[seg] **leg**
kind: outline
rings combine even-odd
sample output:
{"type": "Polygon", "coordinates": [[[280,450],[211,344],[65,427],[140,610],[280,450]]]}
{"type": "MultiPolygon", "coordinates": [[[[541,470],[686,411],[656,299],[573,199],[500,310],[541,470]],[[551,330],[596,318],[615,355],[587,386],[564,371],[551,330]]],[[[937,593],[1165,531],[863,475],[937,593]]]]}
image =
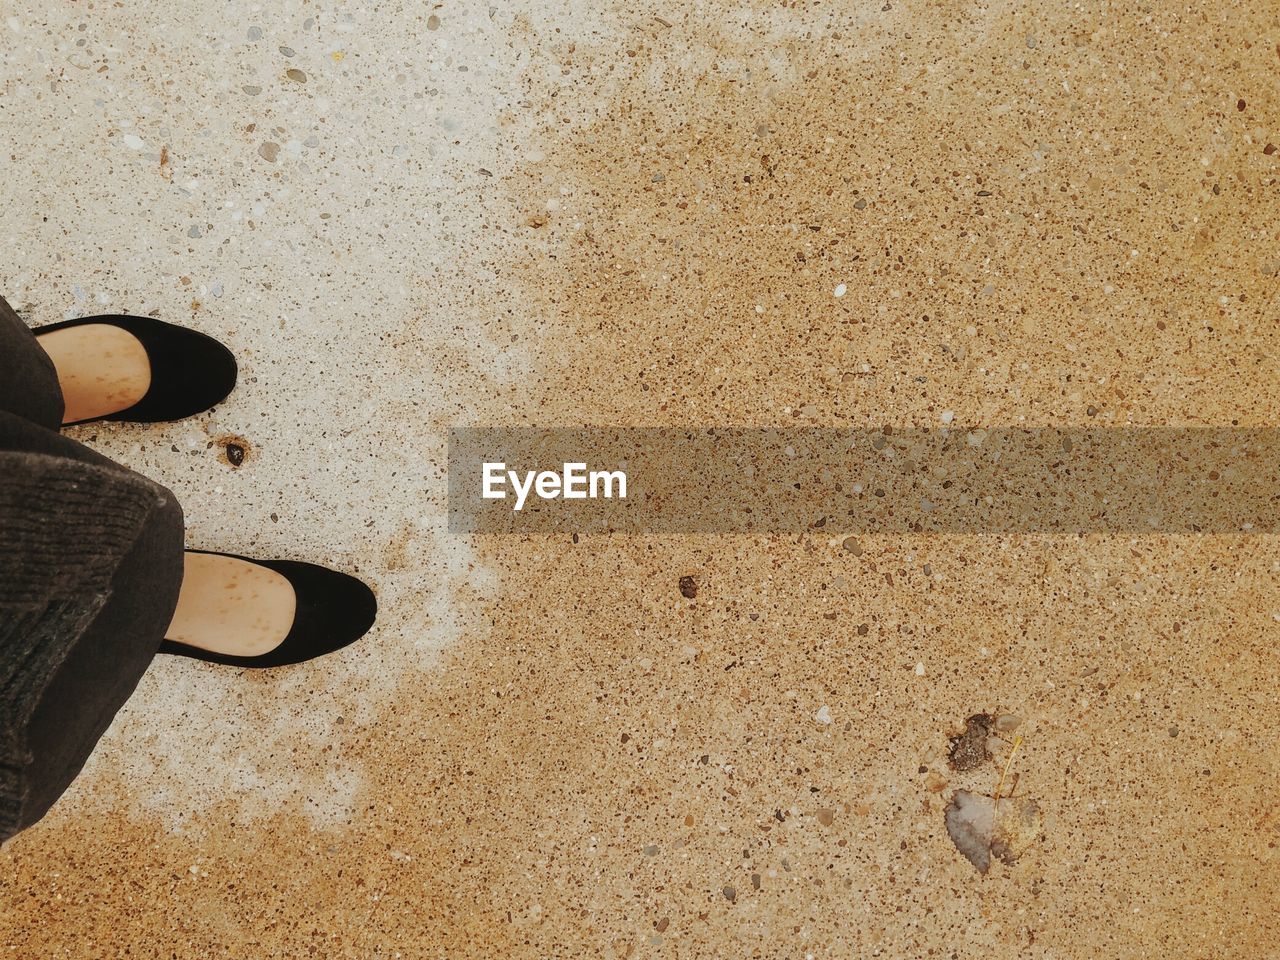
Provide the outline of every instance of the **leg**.
{"type": "Polygon", "coordinates": [[[0,296],[0,409],[54,431],[58,430],[63,422],[63,398],[56,369],[51,358],[38,344],[33,334],[4,299],[0,296]]]}
{"type": "Polygon", "coordinates": [[[182,574],[182,514],[170,492],[70,440],[0,410],[0,840],[39,820],[72,780],[154,656],[176,606],[182,574]]]}
{"type": "Polygon", "coordinates": [[[175,606],[182,575],[183,518],[176,500],[170,497],[164,505],[148,515],[131,549],[123,556],[112,580],[110,597],[45,689],[31,717],[28,747],[38,767],[21,816],[26,825],[38,821],[72,782],[120,708],[132,694],[155,654],[175,606]],[[67,706],[93,703],[93,712],[74,723],[67,722],[67,706]]]}

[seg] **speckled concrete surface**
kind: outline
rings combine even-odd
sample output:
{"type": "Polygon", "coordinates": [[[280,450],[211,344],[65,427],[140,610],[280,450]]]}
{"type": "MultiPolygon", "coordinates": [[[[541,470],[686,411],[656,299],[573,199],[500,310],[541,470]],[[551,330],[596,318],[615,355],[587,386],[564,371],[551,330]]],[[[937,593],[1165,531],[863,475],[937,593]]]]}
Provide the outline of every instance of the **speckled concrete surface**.
{"type": "Polygon", "coordinates": [[[898,3],[770,5],[185,3],[6,4],[2,16],[3,292],[31,323],[102,311],[146,312],[218,335],[242,358],[242,387],[211,415],[168,427],[80,427],[75,435],[174,487],[187,508],[192,546],[329,561],[376,584],[384,613],[367,640],[332,659],[270,674],[159,661],[52,815],[0,853],[0,944],[18,957],[1261,957],[1280,939],[1280,709],[1276,709],[1280,552],[1274,537],[859,537],[456,538],[444,533],[443,429],[456,424],[935,425],[946,412],[959,424],[1276,424],[1280,31],[1275,4],[898,3]],[[995,791],[1009,747],[967,773],[948,765],[948,740],[977,712],[1018,716],[1017,793],[1039,802],[1043,831],[1015,862],[980,876],[949,840],[942,811],[953,790],[995,791]],[[248,450],[239,468],[222,455],[229,441],[248,450]]]}

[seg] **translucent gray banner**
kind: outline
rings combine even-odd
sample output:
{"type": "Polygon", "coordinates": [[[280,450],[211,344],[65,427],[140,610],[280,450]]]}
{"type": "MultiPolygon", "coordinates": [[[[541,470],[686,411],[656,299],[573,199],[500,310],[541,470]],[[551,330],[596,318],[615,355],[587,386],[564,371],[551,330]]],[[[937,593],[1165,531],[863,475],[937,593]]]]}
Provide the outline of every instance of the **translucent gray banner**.
{"type": "Polygon", "coordinates": [[[717,428],[452,429],[449,434],[448,515],[451,533],[755,533],[820,531],[831,533],[1273,533],[1280,523],[1280,431],[1275,428],[885,429],[869,430],[717,428]]]}

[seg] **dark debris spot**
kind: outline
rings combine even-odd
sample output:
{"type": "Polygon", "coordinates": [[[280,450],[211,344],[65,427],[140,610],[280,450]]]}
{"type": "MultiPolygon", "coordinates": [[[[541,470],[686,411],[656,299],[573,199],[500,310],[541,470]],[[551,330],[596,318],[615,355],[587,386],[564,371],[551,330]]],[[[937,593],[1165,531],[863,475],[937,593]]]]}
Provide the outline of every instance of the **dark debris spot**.
{"type": "Polygon", "coordinates": [[[994,723],[992,716],[983,712],[967,718],[964,732],[950,739],[949,761],[953,769],[960,771],[974,770],[993,758],[987,748],[987,740],[994,723]]]}
{"type": "Polygon", "coordinates": [[[688,599],[695,599],[698,593],[698,586],[697,582],[693,576],[687,575],[681,577],[679,581],[679,587],[681,595],[688,599]]]}
{"type": "Polygon", "coordinates": [[[237,435],[226,434],[216,438],[207,445],[210,447],[219,446],[222,460],[233,468],[239,468],[249,459],[252,449],[251,444],[244,438],[237,435]]]}

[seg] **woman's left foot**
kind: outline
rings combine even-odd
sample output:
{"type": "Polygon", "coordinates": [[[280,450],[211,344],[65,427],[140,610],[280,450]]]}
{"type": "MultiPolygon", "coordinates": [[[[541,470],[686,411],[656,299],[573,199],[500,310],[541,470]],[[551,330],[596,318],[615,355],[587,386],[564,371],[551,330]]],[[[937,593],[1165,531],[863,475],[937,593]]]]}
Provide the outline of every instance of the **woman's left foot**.
{"type": "Polygon", "coordinates": [[[123,315],[106,315],[75,319],[35,329],[36,340],[54,362],[64,400],[64,426],[98,420],[151,422],[179,420],[203,411],[224,399],[236,385],[237,367],[233,354],[220,342],[202,333],[151,318],[123,315]]]}
{"type": "Polygon", "coordinates": [[[306,661],[343,648],[367,632],[376,615],[376,600],[368,585],[353,577],[309,563],[293,561],[264,561],[226,554],[186,551],[184,576],[177,608],[159,652],[245,667],[274,667],[306,661]]]}

